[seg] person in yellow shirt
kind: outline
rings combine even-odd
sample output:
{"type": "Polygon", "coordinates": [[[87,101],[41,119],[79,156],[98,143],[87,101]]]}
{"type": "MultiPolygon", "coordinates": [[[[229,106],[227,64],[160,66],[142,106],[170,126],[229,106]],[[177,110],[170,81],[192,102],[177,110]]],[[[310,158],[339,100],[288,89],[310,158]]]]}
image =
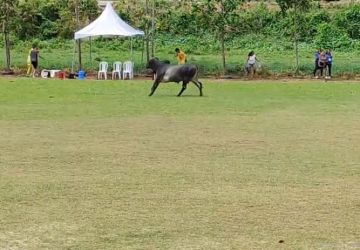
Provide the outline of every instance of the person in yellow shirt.
{"type": "Polygon", "coordinates": [[[175,49],[177,60],[178,60],[178,64],[185,64],[187,60],[187,55],[182,51],[178,48],[175,49]]]}

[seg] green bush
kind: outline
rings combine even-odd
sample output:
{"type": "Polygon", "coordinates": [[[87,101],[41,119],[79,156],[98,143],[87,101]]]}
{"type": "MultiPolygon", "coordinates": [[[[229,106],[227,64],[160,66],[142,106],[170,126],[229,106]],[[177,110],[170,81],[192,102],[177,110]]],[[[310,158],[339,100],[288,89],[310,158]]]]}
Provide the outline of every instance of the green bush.
{"type": "Polygon", "coordinates": [[[318,32],[319,28],[319,26],[325,23],[329,23],[331,22],[331,18],[329,13],[323,9],[317,10],[319,9],[316,9],[311,11],[307,14],[305,20],[307,21],[302,25],[306,25],[305,32],[306,41],[311,42],[318,32]]]}
{"type": "Polygon", "coordinates": [[[352,44],[352,40],[349,37],[347,33],[343,30],[329,23],[323,23],[318,26],[318,31],[315,37],[315,43],[317,47],[327,48],[340,49],[346,49],[353,48],[352,44]]]}
{"type": "Polygon", "coordinates": [[[334,24],[339,28],[346,31],[349,37],[353,39],[360,39],[360,4],[354,4],[342,10],[340,10],[335,13],[334,20],[334,24]]]}

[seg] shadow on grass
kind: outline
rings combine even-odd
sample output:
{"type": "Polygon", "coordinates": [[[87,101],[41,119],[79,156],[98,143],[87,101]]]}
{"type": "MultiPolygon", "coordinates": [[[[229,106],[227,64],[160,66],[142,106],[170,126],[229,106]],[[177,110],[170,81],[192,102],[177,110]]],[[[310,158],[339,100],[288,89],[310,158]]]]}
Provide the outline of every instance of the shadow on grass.
{"type": "Polygon", "coordinates": [[[154,98],[155,96],[158,97],[164,97],[162,98],[169,97],[184,98],[205,98],[209,97],[205,95],[201,96],[197,95],[183,95],[179,97],[180,96],[174,95],[170,95],[171,94],[167,95],[155,95],[151,97],[154,98]]]}

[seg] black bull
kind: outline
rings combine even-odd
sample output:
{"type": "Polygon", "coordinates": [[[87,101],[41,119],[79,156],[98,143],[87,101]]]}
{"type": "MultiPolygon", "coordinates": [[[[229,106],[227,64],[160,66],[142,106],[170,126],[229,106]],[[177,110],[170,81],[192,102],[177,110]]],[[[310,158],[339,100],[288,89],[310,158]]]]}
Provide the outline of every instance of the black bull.
{"type": "Polygon", "coordinates": [[[174,82],[178,83],[182,81],[182,88],[180,92],[179,92],[177,96],[181,96],[190,81],[196,85],[200,92],[200,96],[203,96],[202,89],[203,87],[201,82],[198,79],[198,67],[194,65],[189,64],[179,65],[171,65],[160,61],[154,58],[149,61],[147,67],[153,71],[156,75],[155,80],[151,89],[149,96],[153,95],[160,82],[174,82]]]}

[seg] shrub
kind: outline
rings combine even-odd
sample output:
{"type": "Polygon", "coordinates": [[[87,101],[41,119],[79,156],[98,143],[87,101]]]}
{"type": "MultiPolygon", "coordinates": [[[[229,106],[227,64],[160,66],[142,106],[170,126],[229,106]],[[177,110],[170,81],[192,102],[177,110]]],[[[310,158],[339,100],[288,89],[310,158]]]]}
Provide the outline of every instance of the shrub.
{"type": "Polygon", "coordinates": [[[339,48],[348,49],[353,46],[352,45],[352,41],[349,37],[345,30],[335,27],[329,23],[323,23],[318,26],[318,31],[315,37],[315,43],[317,47],[328,48],[339,48]]]}
{"type": "Polygon", "coordinates": [[[360,4],[355,4],[343,10],[337,11],[334,17],[334,24],[339,28],[345,30],[350,38],[355,39],[360,39],[360,21],[359,23],[360,17],[360,4]]]}

